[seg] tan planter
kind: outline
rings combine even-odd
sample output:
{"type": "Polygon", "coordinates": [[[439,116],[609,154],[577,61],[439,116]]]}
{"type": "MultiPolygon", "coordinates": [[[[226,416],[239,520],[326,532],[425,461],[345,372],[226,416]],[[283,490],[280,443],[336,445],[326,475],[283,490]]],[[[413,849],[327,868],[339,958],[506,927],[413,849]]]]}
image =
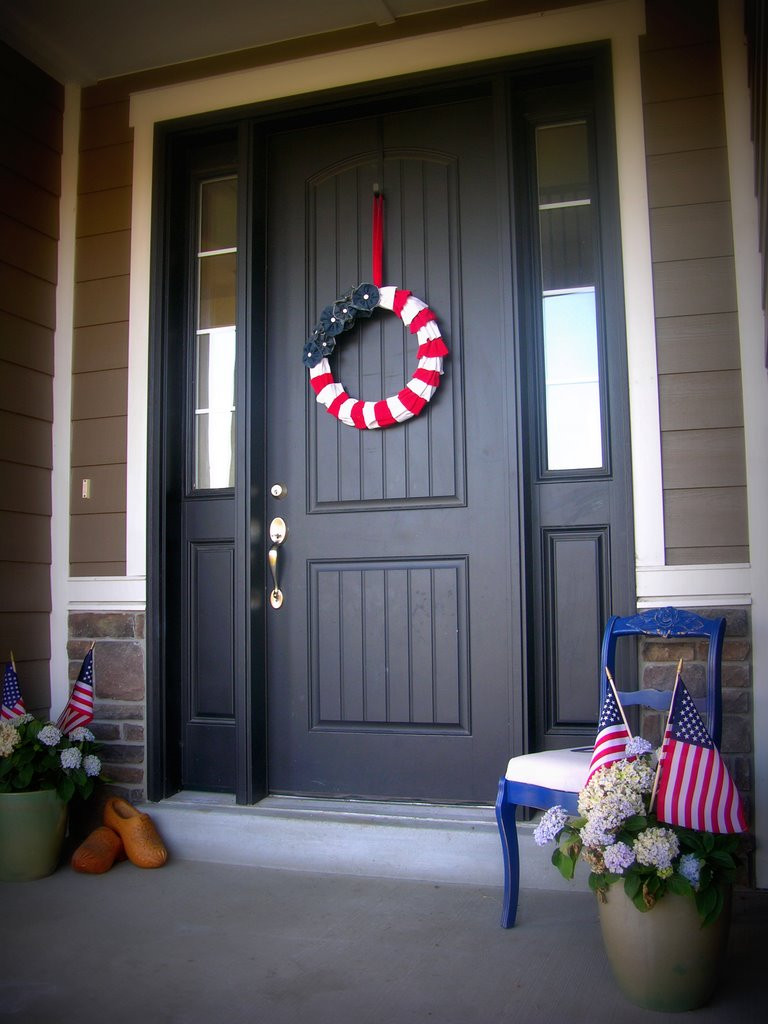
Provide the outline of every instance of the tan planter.
{"type": "Polygon", "coordinates": [[[730,889],[726,895],[724,908],[716,922],[703,927],[692,897],[668,893],[648,912],[640,912],[625,894],[620,883],[609,888],[606,903],[598,902],[601,927],[606,952],[618,985],[630,1001],[644,1008],[661,1011],[683,1011],[702,1006],[715,990],[725,957],[731,909],[730,889]]]}

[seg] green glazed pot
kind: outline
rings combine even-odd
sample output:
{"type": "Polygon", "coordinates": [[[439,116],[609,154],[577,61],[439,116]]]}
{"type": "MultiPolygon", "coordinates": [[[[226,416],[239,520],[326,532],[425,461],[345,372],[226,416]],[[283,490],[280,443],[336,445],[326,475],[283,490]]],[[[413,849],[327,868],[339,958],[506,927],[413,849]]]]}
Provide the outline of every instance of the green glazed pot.
{"type": "Polygon", "coordinates": [[[625,894],[622,886],[617,884],[609,887],[606,903],[598,902],[601,928],[606,952],[617,984],[631,1002],[646,1009],[675,1012],[696,1009],[707,1001],[716,987],[724,961],[728,935],[731,908],[730,887],[726,893],[723,910],[716,921],[703,927],[692,896],[683,896],[669,892],[648,912],[640,912],[625,894]]]}
{"type": "Polygon", "coordinates": [[[67,804],[57,796],[55,790],[50,789],[32,792],[0,793],[0,881],[26,881],[41,878],[51,874],[58,867],[67,821],[67,804]]]}

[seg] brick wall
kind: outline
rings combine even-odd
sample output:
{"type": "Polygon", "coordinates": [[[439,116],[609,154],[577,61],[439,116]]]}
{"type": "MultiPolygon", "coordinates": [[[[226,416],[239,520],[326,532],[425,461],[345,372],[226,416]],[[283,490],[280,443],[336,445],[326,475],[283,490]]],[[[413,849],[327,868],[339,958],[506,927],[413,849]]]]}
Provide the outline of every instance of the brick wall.
{"type": "Polygon", "coordinates": [[[99,742],[103,744],[101,754],[105,774],[110,778],[114,790],[131,801],[144,799],[146,790],[145,769],[145,612],[122,612],[70,612],[68,649],[70,682],[75,680],[88,649],[94,642],[94,719],[91,728],[99,742]]]}
{"type": "MultiPolygon", "coordinates": [[[[725,616],[726,624],[722,669],[723,725],[721,753],[744,800],[749,821],[751,816],[753,778],[751,636],[749,612],[746,608],[728,609],[690,609],[709,618],[725,616]]],[[[667,640],[648,638],[639,644],[641,687],[671,690],[674,684],[678,659],[683,658],[682,677],[692,697],[704,697],[708,641],[695,639],[667,640]]],[[[643,736],[656,745],[660,745],[665,717],[650,712],[644,717],[643,736]]]]}

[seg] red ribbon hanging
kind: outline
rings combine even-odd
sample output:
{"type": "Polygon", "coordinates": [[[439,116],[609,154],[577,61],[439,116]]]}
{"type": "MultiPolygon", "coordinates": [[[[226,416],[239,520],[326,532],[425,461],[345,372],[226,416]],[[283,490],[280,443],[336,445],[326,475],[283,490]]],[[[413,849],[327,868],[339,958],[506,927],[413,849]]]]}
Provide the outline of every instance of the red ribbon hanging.
{"type": "Polygon", "coordinates": [[[372,280],[374,285],[379,288],[383,286],[383,197],[379,192],[375,192],[373,200],[372,227],[372,280]]]}

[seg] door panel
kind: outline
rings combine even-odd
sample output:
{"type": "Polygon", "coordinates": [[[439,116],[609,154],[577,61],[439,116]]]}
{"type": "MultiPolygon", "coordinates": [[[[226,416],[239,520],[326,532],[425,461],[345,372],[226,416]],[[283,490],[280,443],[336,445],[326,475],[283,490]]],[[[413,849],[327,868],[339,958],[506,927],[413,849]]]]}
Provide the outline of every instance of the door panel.
{"type": "MultiPolygon", "coordinates": [[[[499,767],[510,754],[510,665],[519,659],[519,640],[511,624],[519,617],[516,480],[508,472],[515,436],[507,336],[498,268],[503,237],[494,186],[496,151],[491,99],[310,128],[273,138],[269,151],[268,262],[268,484],[285,483],[286,498],[268,501],[268,518],[279,514],[288,521],[289,535],[280,552],[284,605],[268,614],[269,789],[278,792],[455,801],[491,801],[499,767]],[[361,431],[342,425],[315,402],[300,357],[302,345],[323,306],[370,275],[371,196],[376,181],[385,195],[385,282],[408,288],[433,308],[450,351],[442,386],[420,417],[384,430],[361,431]]],[[[335,374],[357,398],[376,399],[398,392],[415,367],[415,342],[394,315],[380,311],[337,344],[335,374]]]]}

